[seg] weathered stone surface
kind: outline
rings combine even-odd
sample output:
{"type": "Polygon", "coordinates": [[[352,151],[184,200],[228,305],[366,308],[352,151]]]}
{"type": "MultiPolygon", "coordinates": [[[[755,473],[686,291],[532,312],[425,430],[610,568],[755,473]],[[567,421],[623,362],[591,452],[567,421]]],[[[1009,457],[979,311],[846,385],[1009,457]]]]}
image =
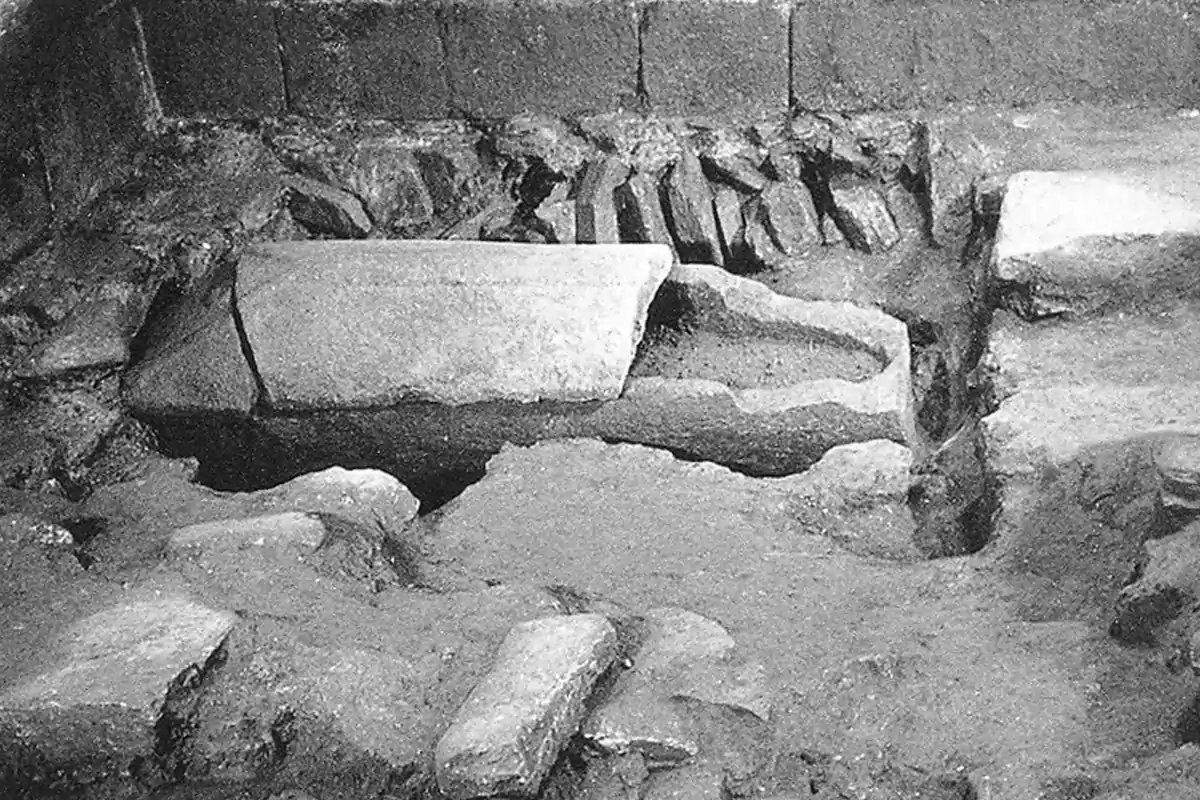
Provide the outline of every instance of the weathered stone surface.
{"type": "Polygon", "coordinates": [[[714,800],[729,800],[732,796],[728,790],[723,772],[710,766],[690,765],[679,768],[652,773],[646,784],[642,797],[646,800],[714,800]]]}
{"type": "Polygon", "coordinates": [[[124,388],[130,406],[142,412],[154,414],[179,414],[219,411],[247,412],[256,404],[258,391],[255,377],[242,351],[241,340],[232,315],[232,287],[228,285],[214,289],[206,295],[187,298],[156,330],[150,340],[154,343],[145,356],[125,373],[124,388]]]}
{"type": "Polygon", "coordinates": [[[334,3],[306,1],[282,5],[275,9],[281,56],[287,65],[289,111],[317,117],[331,117],[343,114],[352,118],[416,120],[448,117],[450,96],[446,81],[440,38],[440,21],[436,8],[415,2],[383,3],[334,3]]]}
{"type": "Polygon", "coordinates": [[[803,357],[804,345],[819,330],[822,340],[873,354],[881,371],[869,379],[855,382],[813,375],[812,379],[786,386],[752,384],[741,388],[712,379],[641,376],[630,378],[621,396],[590,413],[553,427],[553,435],[594,436],[610,440],[650,444],[759,474],[786,475],[807,468],[831,447],[850,442],[884,438],[910,442],[915,435],[910,396],[909,353],[906,326],[881,312],[844,303],[812,302],[783,297],[754,281],[733,276],[714,266],[678,265],[672,272],[667,286],[681,297],[682,307],[692,309],[687,324],[725,336],[748,335],[752,337],[768,325],[774,337],[795,337],[797,358],[803,357]]]}
{"type": "Polygon", "coordinates": [[[398,580],[381,556],[383,532],[379,527],[365,526],[329,516],[296,512],[285,512],[241,519],[228,519],[186,526],[172,533],[167,548],[169,561],[201,596],[218,606],[256,613],[295,616],[317,616],[319,609],[347,596],[365,597],[398,580]]]}
{"type": "Polygon", "coordinates": [[[99,285],[90,297],[78,303],[68,316],[32,354],[26,372],[33,376],[48,377],[80,369],[122,366],[129,360],[131,343],[141,326],[153,296],[152,287],[136,286],[121,280],[99,285]]]}
{"type": "Polygon", "coordinates": [[[1001,404],[999,410],[984,419],[990,466],[1001,475],[1034,475],[1042,463],[1063,464],[1087,447],[1153,433],[1192,433],[1196,428],[1195,404],[1200,401],[1191,366],[1200,341],[1200,318],[1194,305],[1182,305],[1165,314],[1108,316],[1094,319],[1024,323],[1008,314],[998,313],[994,319],[986,357],[1001,404]]]}
{"type": "Polygon", "coordinates": [[[663,211],[657,183],[653,176],[642,173],[635,173],[616,189],[617,206],[621,224],[621,233],[623,241],[660,243],[672,245],[672,239],[663,211]]]}
{"type": "Polygon", "coordinates": [[[786,504],[787,512],[802,529],[829,537],[853,553],[898,561],[910,561],[962,552],[962,548],[946,548],[939,542],[923,542],[908,503],[913,455],[909,448],[891,441],[877,440],[834,447],[805,472],[795,477],[795,491],[786,504]]]}
{"type": "Polygon", "coordinates": [[[765,720],[770,717],[770,700],[761,666],[734,658],[735,642],[718,623],[681,608],[657,608],[646,613],[647,634],[633,660],[634,667],[620,677],[609,699],[589,717],[582,734],[608,753],[639,752],[651,763],[677,762],[696,756],[699,751],[698,724],[687,706],[673,701],[681,697],[744,709],[765,720]]]}
{"type": "Polygon", "coordinates": [[[803,184],[787,182],[772,182],[758,197],[756,213],[775,245],[786,256],[798,256],[806,249],[821,244],[818,216],[808,189],[803,184]]]}
{"type": "Polygon", "coordinates": [[[748,194],[762,191],[768,184],[768,179],[760,169],[765,157],[765,150],[754,145],[741,133],[724,127],[702,132],[696,142],[701,160],[707,172],[729,187],[748,194]]]}
{"type": "Polygon", "coordinates": [[[62,492],[64,480],[79,480],[86,474],[89,462],[110,436],[123,416],[114,379],[107,379],[94,386],[47,390],[37,396],[37,404],[28,409],[9,408],[0,414],[0,485],[40,491],[62,492]]]}
{"type": "Polygon", "coordinates": [[[661,244],[546,248],[534,245],[434,242],[328,242],[272,244],[248,249],[238,270],[238,305],[270,405],[280,410],[383,406],[413,397],[456,405],[487,400],[579,400],[612,398],[620,393],[652,296],[669,270],[669,253],[661,244]]]}
{"type": "Polygon", "coordinates": [[[12,106],[22,108],[20,113],[11,112],[0,118],[0,151],[6,154],[0,161],[0,183],[12,188],[0,195],[0,263],[7,262],[23,249],[32,244],[50,222],[51,208],[45,177],[45,162],[37,151],[34,126],[24,87],[4,89],[10,98],[23,97],[19,102],[13,102],[12,106]],[[17,119],[6,119],[11,114],[17,119]]]}
{"type": "Polygon", "coordinates": [[[581,732],[595,747],[608,754],[638,753],[650,765],[672,765],[684,762],[698,754],[699,746],[693,721],[682,706],[648,682],[633,682],[622,687],[599,708],[590,715],[581,732]]]}
{"type": "Polygon", "coordinates": [[[304,474],[276,487],[251,493],[245,496],[247,508],[262,510],[292,508],[299,511],[327,513],[358,520],[366,525],[379,524],[391,531],[399,531],[417,515],[419,504],[415,497],[393,476],[377,469],[361,469],[349,470],[335,466],[321,471],[304,474]]]}
{"type": "Polygon", "coordinates": [[[788,4],[779,2],[685,2],[674,0],[640,8],[642,31],[642,66],[646,90],[655,111],[677,114],[704,114],[753,111],[757,113],[786,110],[788,103],[788,4]]]}
{"type": "Polygon", "coordinates": [[[1067,172],[1020,172],[1007,181],[993,256],[995,279],[1020,286],[1027,296],[1022,313],[1034,317],[1060,313],[1110,310],[1200,296],[1200,281],[1191,263],[1200,229],[1200,205],[1186,192],[1181,194],[1170,182],[1117,172],[1075,171],[1067,172]]]}
{"type": "Polygon", "coordinates": [[[1156,453],[1156,464],[1163,482],[1164,505],[1169,507],[1184,508],[1200,510],[1200,435],[1193,434],[1170,437],[1161,444],[1156,453]]]}
{"type": "Polygon", "coordinates": [[[170,0],[139,3],[149,65],[164,112],[173,116],[255,117],[278,115],[286,111],[284,80],[272,10],[263,6],[222,0],[170,0]]]}
{"type": "Polygon", "coordinates": [[[659,174],[679,159],[686,136],[686,127],[678,120],[626,111],[584,117],[579,123],[582,133],[601,150],[613,152],[636,171],[647,174],[659,174]]]}
{"type": "Polygon", "coordinates": [[[372,224],[358,199],[346,192],[334,188],[322,182],[298,176],[290,176],[284,180],[287,188],[288,209],[293,219],[312,233],[328,235],[334,238],[362,238],[371,232],[372,224]]]}
{"type": "Polygon", "coordinates": [[[1160,539],[1150,540],[1144,543],[1147,558],[1135,581],[1123,588],[1117,600],[1113,632],[1120,638],[1131,641],[1153,640],[1155,629],[1174,618],[1200,599],[1200,524],[1193,523],[1180,531],[1160,539]]]}
{"type": "Polygon", "coordinates": [[[636,752],[610,757],[590,763],[584,776],[577,795],[578,800],[640,800],[642,786],[649,776],[649,770],[642,756],[636,752]]]}
{"type": "Polygon", "coordinates": [[[684,263],[703,263],[720,265],[724,264],[713,208],[713,193],[705,177],[698,157],[688,148],[684,148],[678,160],[664,178],[666,191],[665,207],[680,260],[684,263]]]}
{"type": "Polygon", "coordinates": [[[271,142],[284,163],[308,178],[318,180],[349,193],[361,202],[374,225],[392,236],[408,238],[425,230],[433,223],[435,216],[463,199],[465,176],[459,173],[470,171],[462,152],[473,144],[472,137],[452,129],[422,136],[406,136],[389,125],[354,136],[338,131],[300,127],[275,136],[271,142]],[[431,145],[440,155],[425,155],[425,148],[431,145]]]}
{"type": "Polygon", "coordinates": [[[506,118],[529,110],[559,115],[609,111],[631,104],[636,94],[638,39],[636,20],[625,5],[566,0],[550,4],[527,5],[513,0],[490,2],[473,1],[453,4],[445,18],[444,43],[453,106],[484,118],[506,118]]]}
{"type": "Polygon", "coordinates": [[[145,590],[131,590],[117,603],[73,621],[51,639],[25,669],[8,673],[21,676],[0,690],[0,734],[10,774],[24,778],[30,764],[42,764],[48,773],[59,771],[73,783],[127,773],[132,762],[154,756],[156,741],[155,727],[173,681],[203,666],[235,624],[236,615],[201,606],[183,595],[145,590]]]}
{"type": "Polygon", "coordinates": [[[616,633],[611,624],[599,614],[546,617],[516,626],[502,644],[495,666],[471,692],[438,745],[435,758],[439,790],[454,800],[497,794],[536,795],[542,781],[584,714],[584,705],[595,682],[615,658],[616,633]]]}
{"type": "Polygon", "coordinates": [[[598,159],[589,162],[584,169],[575,197],[576,220],[575,224],[576,236],[575,241],[581,244],[614,244],[620,242],[619,216],[617,190],[630,174],[629,166],[612,156],[603,156],[598,159]]]}
{"type": "Polygon", "coordinates": [[[497,152],[509,158],[535,159],[542,162],[551,170],[567,178],[572,178],[592,153],[592,147],[569,131],[561,118],[546,114],[526,113],[517,115],[505,121],[494,137],[497,152]]]}
{"type": "Polygon", "coordinates": [[[883,197],[873,186],[835,186],[831,187],[835,207],[836,221],[840,230],[852,247],[867,253],[887,252],[900,241],[900,233],[883,197]]]}

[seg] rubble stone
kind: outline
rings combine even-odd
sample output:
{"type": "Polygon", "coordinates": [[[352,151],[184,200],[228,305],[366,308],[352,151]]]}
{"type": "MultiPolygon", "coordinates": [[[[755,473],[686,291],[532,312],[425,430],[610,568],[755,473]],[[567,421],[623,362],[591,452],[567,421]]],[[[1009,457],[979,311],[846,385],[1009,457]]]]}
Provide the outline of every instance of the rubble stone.
{"type": "Polygon", "coordinates": [[[741,257],[745,248],[744,235],[745,224],[743,218],[742,199],[738,192],[726,186],[720,186],[715,190],[714,201],[714,210],[719,230],[723,254],[727,264],[741,257]]]}
{"type": "Polygon", "coordinates": [[[1181,435],[1167,439],[1156,451],[1156,464],[1163,480],[1164,504],[1169,507],[1176,507],[1200,510],[1200,435],[1181,435]]]}
{"type": "Polygon", "coordinates": [[[570,184],[561,181],[552,189],[550,194],[540,203],[536,211],[537,218],[546,223],[554,234],[557,244],[568,244],[577,242],[576,222],[578,213],[575,200],[570,194],[570,184]]]}
{"type": "Polygon", "coordinates": [[[1120,638],[1130,641],[1152,641],[1155,629],[1174,618],[1200,598],[1200,524],[1193,523],[1180,531],[1162,538],[1144,542],[1147,559],[1136,580],[1121,590],[1117,603],[1114,633],[1120,638]]]}
{"type": "Polygon", "coordinates": [[[285,179],[288,198],[288,208],[293,219],[311,232],[344,239],[364,237],[372,231],[372,224],[358,199],[346,192],[336,189],[321,182],[298,176],[291,176],[285,179]]]}
{"type": "Polygon", "coordinates": [[[470,694],[439,743],[435,755],[439,791],[454,800],[501,794],[534,797],[560,750],[581,722],[593,684],[615,659],[616,631],[604,617],[594,614],[540,618],[514,627],[500,649],[495,666],[470,694]]]}
{"type": "Polygon", "coordinates": [[[867,253],[887,252],[900,241],[901,235],[882,195],[873,187],[859,185],[845,187],[831,186],[838,226],[852,247],[867,253]]]}
{"type": "Polygon", "coordinates": [[[151,281],[149,286],[136,286],[119,279],[99,285],[90,297],[78,303],[68,316],[32,353],[26,373],[33,376],[48,377],[82,369],[123,366],[130,358],[130,347],[134,337],[140,329],[151,301],[155,282],[151,281]]]}
{"type": "Polygon", "coordinates": [[[818,216],[808,189],[802,184],[787,182],[772,182],[758,197],[757,212],[772,240],[782,253],[788,256],[800,255],[806,248],[819,245],[821,241],[818,216]]]}

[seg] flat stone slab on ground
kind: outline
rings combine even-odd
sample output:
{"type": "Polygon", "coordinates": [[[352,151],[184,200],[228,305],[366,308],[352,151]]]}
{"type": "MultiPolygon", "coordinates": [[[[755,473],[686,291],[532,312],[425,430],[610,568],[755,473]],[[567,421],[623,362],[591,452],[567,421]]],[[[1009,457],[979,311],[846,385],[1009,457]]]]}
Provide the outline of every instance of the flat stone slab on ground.
{"type": "Polygon", "coordinates": [[[602,615],[588,614],[540,618],[515,626],[500,649],[495,666],[473,690],[437,747],[436,764],[438,789],[454,800],[501,794],[536,795],[541,783],[585,713],[585,705],[595,682],[616,657],[616,631],[602,615]]]}
{"type": "Polygon", "coordinates": [[[1008,179],[993,254],[995,278],[1029,287],[1032,315],[1129,307],[1200,295],[1200,281],[1193,264],[1200,233],[1200,197],[1176,194],[1156,181],[1134,173],[1095,171],[1029,172],[1019,172],[1008,179]]]}
{"type": "Polygon", "coordinates": [[[240,262],[236,293],[238,306],[270,407],[280,410],[380,407],[404,400],[425,400],[456,405],[493,400],[529,402],[545,400],[582,401],[613,398],[619,395],[641,334],[647,307],[671,266],[670,250],[663,245],[559,246],[434,241],[316,241],[259,245],[248,249],[240,262]]]}
{"type": "Polygon", "coordinates": [[[1035,474],[1040,464],[1063,464],[1086,448],[1149,434],[1200,432],[1200,383],[1195,379],[1200,362],[1200,307],[1189,303],[1158,314],[1122,314],[1091,318],[1022,322],[1006,312],[995,315],[986,357],[1001,402],[998,410],[983,419],[991,466],[999,475],[1035,474]]]}
{"type": "Polygon", "coordinates": [[[236,614],[204,607],[184,595],[147,589],[130,591],[114,604],[77,620],[49,640],[47,653],[30,654],[35,669],[0,690],[0,749],[15,760],[6,765],[15,769],[35,763],[71,772],[76,781],[124,773],[136,759],[152,757],[156,744],[156,724],[173,680],[190,669],[202,667],[236,623],[236,614]]]}

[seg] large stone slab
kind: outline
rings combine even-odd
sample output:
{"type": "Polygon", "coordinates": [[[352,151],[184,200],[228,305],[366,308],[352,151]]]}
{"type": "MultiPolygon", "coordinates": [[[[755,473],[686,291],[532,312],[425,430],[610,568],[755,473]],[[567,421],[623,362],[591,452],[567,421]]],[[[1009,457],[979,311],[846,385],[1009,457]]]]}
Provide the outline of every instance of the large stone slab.
{"type": "Polygon", "coordinates": [[[157,743],[156,726],[173,682],[188,671],[202,668],[236,623],[236,614],[204,607],[182,594],[145,589],[132,590],[110,605],[74,621],[55,633],[51,626],[39,650],[26,653],[25,669],[5,671],[16,678],[0,689],[0,736],[7,775],[38,781],[39,776],[24,774],[34,763],[70,782],[84,782],[128,773],[131,765],[154,756],[157,743]]]}
{"type": "Polygon", "coordinates": [[[437,784],[442,793],[455,800],[500,794],[532,797],[583,717],[591,688],[616,657],[616,631],[604,617],[595,613],[541,618],[516,626],[502,644],[495,666],[470,694],[438,745],[436,754],[437,784]]]}
{"type": "Polygon", "coordinates": [[[240,264],[236,290],[237,302],[270,408],[289,411],[386,406],[404,400],[425,400],[455,405],[495,400],[530,402],[543,400],[582,401],[618,397],[641,334],[646,309],[671,265],[670,249],[660,245],[560,246],[428,241],[329,241],[260,245],[247,250],[240,264]]]}
{"type": "Polygon", "coordinates": [[[1165,314],[1145,315],[1123,314],[1090,319],[1052,320],[1029,324],[1003,312],[995,316],[986,357],[1000,404],[998,410],[983,419],[990,467],[1002,476],[1035,475],[1044,464],[1063,465],[1090,447],[1123,442],[1146,434],[1183,433],[1200,429],[1200,384],[1195,380],[1200,341],[1200,313],[1195,305],[1182,305],[1165,314]]]}
{"type": "Polygon", "coordinates": [[[1008,178],[993,255],[995,279],[1026,287],[1028,307],[1023,311],[1032,316],[1126,308],[1187,296],[1200,296],[1200,274],[1193,265],[1200,242],[1200,203],[1191,195],[1155,178],[1134,173],[1097,171],[1039,172],[1020,172],[1008,178]]]}

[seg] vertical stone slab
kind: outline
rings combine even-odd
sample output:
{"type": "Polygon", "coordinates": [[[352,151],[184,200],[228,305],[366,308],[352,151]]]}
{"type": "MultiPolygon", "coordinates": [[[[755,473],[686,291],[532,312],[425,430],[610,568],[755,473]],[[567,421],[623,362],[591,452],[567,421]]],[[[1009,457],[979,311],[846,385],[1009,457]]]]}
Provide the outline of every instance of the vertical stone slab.
{"type": "Polygon", "coordinates": [[[565,742],[572,736],[586,712],[585,703],[597,679],[615,658],[616,632],[607,619],[597,613],[539,618],[514,627],[503,643],[492,671],[477,685],[458,712],[435,752],[438,789],[452,800],[498,795],[534,796],[565,742]]]}
{"type": "Polygon", "coordinates": [[[280,44],[286,65],[290,110],[304,115],[365,117],[400,120],[442,119],[449,115],[449,93],[446,81],[437,6],[415,2],[373,2],[339,3],[326,0],[301,0],[278,7],[280,44]]]}
{"type": "Polygon", "coordinates": [[[275,115],[285,112],[284,79],[272,9],[264,3],[250,0],[141,0],[139,6],[150,67],[164,112],[172,116],[253,117],[275,115]]]}
{"type": "Polygon", "coordinates": [[[609,111],[635,104],[638,63],[638,38],[633,10],[627,0],[464,0],[447,7],[445,28],[452,109],[487,118],[507,118],[526,111],[539,111],[558,115],[609,111]]]}
{"type": "Polygon", "coordinates": [[[614,244],[620,242],[619,217],[617,189],[628,177],[631,168],[614,157],[605,156],[586,164],[575,199],[575,219],[576,242],[582,244],[614,244]]]}
{"type": "Polygon", "coordinates": [[[675,114],[704,114],[730,112],[784,111],[788,104],[788,47],[789,3],[778,0],[667,0],[643,4],[641,12],[643,80],[651,105],[657,112],[675,114]]]}

